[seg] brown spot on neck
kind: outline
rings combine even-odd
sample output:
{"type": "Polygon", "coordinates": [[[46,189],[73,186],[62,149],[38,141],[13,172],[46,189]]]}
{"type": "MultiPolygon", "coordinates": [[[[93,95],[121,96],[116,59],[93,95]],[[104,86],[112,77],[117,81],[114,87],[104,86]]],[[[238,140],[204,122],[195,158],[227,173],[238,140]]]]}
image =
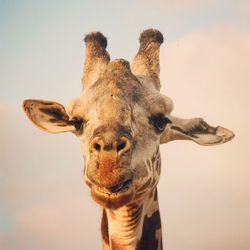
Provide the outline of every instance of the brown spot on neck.
{"type": "Polygon", "coordinates": [[[106,245],[109,245],[109,236],[108,223],[107,214],[105,209],[103,209],[103,211],[101,223],[101,227],[102,239],[106,245]]]}
{"type": "Polygon", "coordinates": [[[161,229],[161,222],[159,210],[156,210],[151,217],[148,217],[146,214],[145,216],[143,224],[143,229],[142,236],[136,248],[136,250],[155,250],[162,249],[162,243],[161,239],[157,239],[156,236],[156,232],[161,229]],[[158,247],[159,245],[160,243],[160,248],[158,247]]]}

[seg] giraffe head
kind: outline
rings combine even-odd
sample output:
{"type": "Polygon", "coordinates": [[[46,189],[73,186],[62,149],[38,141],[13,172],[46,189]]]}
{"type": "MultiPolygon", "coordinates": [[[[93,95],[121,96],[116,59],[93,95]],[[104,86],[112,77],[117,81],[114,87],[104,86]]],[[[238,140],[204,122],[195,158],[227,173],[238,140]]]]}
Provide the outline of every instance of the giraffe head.
{"type": "Polygon", "coordinates": [[[89,34],[85,37],[86,49],[86,58],[84,66],[82,82],[84,86],[82,93],[65,107],[55,102],[39,100],[25,100],[23,104],[25,112],[32,122],[41,129],[51,133],[72,132],[80,139],[85,163],[84,176],[86,182],[90,188],[94,200],[105,207],[114,209],[130,203],[136,200],[140,202],[156,186],[160,175],[159,144],[175,140],[191,140],[202,145],[213,145],[223,143],[233,138],[233,132],[221,127],[212,127],[200,118],[188,119],[181,119],[172,116],[173,104],[170,98],[160,93],[159,66],[159,49],[164,37],[159,31],[152,29],[143,32],[140,37],[140,47],[130,69],[130,63],[122,59],[111,61],[109,55],[106,50],[107,42],[106,38],[99,32],[89,34]]]}

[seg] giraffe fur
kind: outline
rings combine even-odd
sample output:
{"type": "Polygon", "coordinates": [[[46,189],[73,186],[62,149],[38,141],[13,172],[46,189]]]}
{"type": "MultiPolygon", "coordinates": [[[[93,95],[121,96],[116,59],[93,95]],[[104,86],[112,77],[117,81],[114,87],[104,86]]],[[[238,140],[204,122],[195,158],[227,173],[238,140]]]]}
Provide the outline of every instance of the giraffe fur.
{"type": "Polygon", "coordinates": [[[84,39],[86,48],[82,79],[83,91],[65,106],[57,102],[33,99],[24,100],[23,108],[30,121],[41,130],[51,133],[70,132],[80,139],[84,161],[83,177],[90,190],[93,200],[101,206],[101,225],[102,245],[104,250],[162,250],[162,232],[157,187],[161,173],[160,144],[168,143],[175,140],[186,140],[194,142],[200,145],[217,145],[230,141],[234,136],[233,132],[221,126],[211,126],[201,118],[184,119],[172,115],[174,108],[172,99],[160,92],[161,85],[160,78],[160,47],[164,40],[162,33],[154,28],[143,31],[139,39],[140,44],[138,52],[130,66],[129,62],[123,59],[110,60],[110,56],[107,50],[107,38],[100,32],[91,32],[84,39]]]}

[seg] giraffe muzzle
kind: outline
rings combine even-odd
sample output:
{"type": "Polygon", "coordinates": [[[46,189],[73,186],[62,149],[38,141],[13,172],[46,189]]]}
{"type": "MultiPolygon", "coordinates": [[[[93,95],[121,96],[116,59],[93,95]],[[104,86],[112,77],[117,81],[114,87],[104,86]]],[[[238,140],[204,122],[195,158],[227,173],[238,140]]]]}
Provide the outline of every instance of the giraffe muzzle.
{"type": "Polygon", "coordinates": [[[107,208],[115,209],[124,205],[130,202],[134,196],[134,191],[135,189],[133,184],[133,180],[132,175],[128,174],[126,179],[124,179],[124,176],[118,183],[117,181],[109,184],[110,185],[103,185],[103,183],[98,184],[94,182],[86,182],[89,186],[91,189],[91,194],[93,199],[99,204],[107,208]]]}
{"type": "Polygon", "coordinates": [[[131,157],[133,141],[128,135],[118,135],[112,131],[108,130],[96,135],[91,141],[89,147],[91,158],[88,165],[85,182],[90,186],[91,190],[92,196],[96,202],[105,207],[112,208],[117,208],[131,200],[134,191],[133,182],[133,172],[131,169],[131,157]]]}

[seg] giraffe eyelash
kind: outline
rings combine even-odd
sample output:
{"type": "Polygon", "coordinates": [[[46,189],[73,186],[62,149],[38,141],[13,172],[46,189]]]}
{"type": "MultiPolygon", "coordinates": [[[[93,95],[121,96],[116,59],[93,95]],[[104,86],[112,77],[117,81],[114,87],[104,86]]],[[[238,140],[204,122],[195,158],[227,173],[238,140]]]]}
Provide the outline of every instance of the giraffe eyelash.
{"type": "Polygon", "coordinates": [[[163,132],[163,131],[168,123],[171,123],[171,119],[170,121],[164,114],[160,113],[153,115],[149,118],[149,123],[153,125],[156,132],[159,133],[163,132]]]}

